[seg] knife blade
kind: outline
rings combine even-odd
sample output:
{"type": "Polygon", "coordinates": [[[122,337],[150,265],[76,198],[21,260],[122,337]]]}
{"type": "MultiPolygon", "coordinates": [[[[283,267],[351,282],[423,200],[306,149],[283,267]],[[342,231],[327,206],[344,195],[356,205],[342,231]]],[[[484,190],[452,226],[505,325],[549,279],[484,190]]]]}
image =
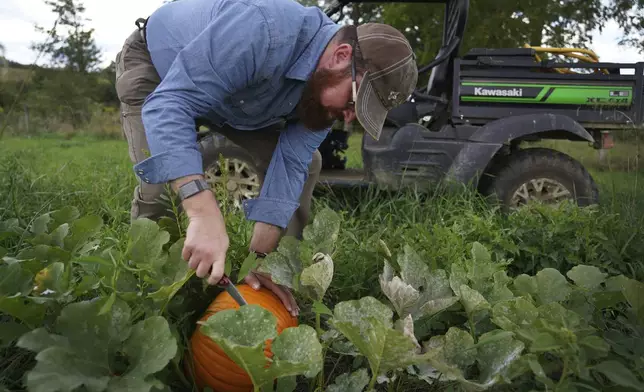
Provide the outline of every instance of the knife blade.
{"type": "Polygon", "coordinates": [[[239,291],[229,278],[224,274],[222,278],[217,285],[226,289],[226,290],[241,307],[248,304],[239,291]]]}

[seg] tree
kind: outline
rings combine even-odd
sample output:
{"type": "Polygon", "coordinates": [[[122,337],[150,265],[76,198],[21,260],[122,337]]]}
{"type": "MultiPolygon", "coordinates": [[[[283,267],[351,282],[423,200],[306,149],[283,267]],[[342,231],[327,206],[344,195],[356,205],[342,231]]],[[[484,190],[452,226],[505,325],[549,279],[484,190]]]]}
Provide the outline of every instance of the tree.
{"type": "Polygon", "coordinates": [[[78,0],[45,0],[45,3],[51,7],[53,12],[58,15],[57,21],[49,31],[36,25],[36,30],[47,34],[48,38],[45,42],[32,44],[31,49],[41,52],[49,56],[53,65],[58,65],[76,72],[85,73],[92,71],[101,63],[100,52],[93,37],[94,29],[84,29],[84,22],[89,20],[82,17],[86,7],[78,0]]]}
{"type": "Polygon", "coordinates": [[[644,52],[644,0],[611,0],[611,4],[607,9],[607,16],[615,20],[622,29],[624,36],[619,43],[623,45],[631,46],[639,49],[640,54],[644,52]]]}

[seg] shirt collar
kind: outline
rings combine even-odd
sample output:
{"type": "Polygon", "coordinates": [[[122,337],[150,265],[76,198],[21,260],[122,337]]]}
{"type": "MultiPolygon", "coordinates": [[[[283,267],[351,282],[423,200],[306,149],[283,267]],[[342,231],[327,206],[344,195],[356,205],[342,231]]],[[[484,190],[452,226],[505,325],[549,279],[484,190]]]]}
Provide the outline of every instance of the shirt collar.
{"type": "Polygon", "coordinates": [[[323,26],[319,29],[301,55],[293,65],[286,71],[286,77],[292,79],[307,81],[309,77],[315,69],[322,54],[326,48],[327,45],[340,28],[342,27],[335,23],[331,23],[323,26]]]}

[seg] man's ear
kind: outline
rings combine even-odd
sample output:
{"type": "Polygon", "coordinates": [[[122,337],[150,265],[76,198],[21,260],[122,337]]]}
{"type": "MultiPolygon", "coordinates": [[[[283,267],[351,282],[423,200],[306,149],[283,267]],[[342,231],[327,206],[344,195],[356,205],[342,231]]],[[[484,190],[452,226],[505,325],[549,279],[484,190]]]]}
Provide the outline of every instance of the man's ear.
{"type": "Polygon", "coordinates": [[[346,67],[350,65],[352,56],[352,45],[345,43],[337,46],[333,52],[333,56],[332,56],[330,65],[332,69],[346,69],[346,67]]]}

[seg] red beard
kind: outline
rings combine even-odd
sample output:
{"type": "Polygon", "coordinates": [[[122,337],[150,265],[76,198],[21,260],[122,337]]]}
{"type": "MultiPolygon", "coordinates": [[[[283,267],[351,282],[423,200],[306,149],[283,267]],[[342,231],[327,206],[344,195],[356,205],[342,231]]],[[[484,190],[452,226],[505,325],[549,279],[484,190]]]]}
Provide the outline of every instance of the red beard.
{"type": "Polygon", "coordinates": [[[342,111],[334,112],[326,108],[321,104],[320,99],[323,89],[334,85],[342,81],[348,75],[347,70],[333,71],[326,69],[321,69],[314,72],[305,87],[300,100],[297,106],[297,114],[300,121],[309,129],[315,131],[323,131],[330,127],[335,121],[343,119],[342,111]]]}

